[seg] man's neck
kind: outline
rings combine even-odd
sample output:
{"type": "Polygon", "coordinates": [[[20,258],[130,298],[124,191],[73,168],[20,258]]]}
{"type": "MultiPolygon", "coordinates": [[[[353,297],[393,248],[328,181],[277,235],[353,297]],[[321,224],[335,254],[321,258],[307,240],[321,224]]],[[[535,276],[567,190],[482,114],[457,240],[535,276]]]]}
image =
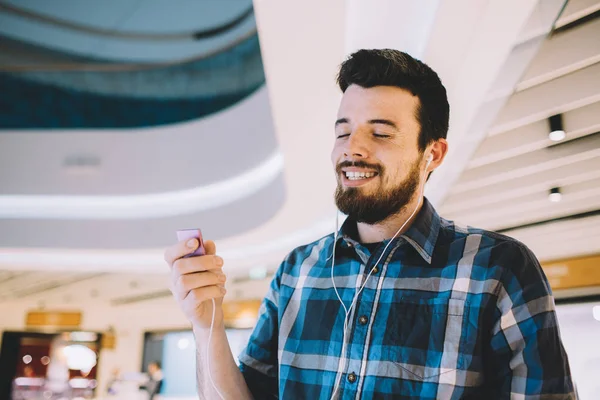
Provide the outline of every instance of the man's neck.
{"type": "Polygon", "coordinates": [[[389,217],[385,220],[379,223],[371,225],[364,223],[357,223],[358,236],[361,243],[370,243],[381,242],[387,239],[391,239],[398,231],[402,227],[401,231],[398,234],[398,236],[402,235],[409,229],[419,213],[423,205],[423,199],[419,204],[417,211],[413,213],[419,201],[419,198],[415,198],[401,210],[401,212],[389,217]],[[407,220],[410,216],[410,219],[407,223],[407,220]]]}

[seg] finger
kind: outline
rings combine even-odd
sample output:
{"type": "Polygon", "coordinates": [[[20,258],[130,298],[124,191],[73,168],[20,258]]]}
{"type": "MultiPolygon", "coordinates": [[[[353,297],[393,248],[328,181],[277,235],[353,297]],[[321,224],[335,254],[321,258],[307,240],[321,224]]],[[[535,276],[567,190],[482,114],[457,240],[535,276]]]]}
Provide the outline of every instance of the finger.
{"type": "Polygon", "coordinates": [[[216,246],[214,242],[215,241],[207,240],[205,241],[204,242],[204,247],[207,255],[215,255],[216,253],[216,246]]]}
{"type": "Polygon", "coordinates": [[[173,265],[176,260],[184,256],[192,253],[198,248],[199,244],[198,239],[193,238],[185,241],[181,241],[165,250],[164,257],[165,261],[171,266],[173,265]]]}
{"type": "Polygon", "coordinates": [[[175,287],[176,295],[180,298],[185,298],[190,291],[201,288],[216,285],[224,285],[226,281],[226,276],[220,271],[211,272],[204,272],[179,276],[175,282],[175,287]]]}
{"type": "Polygon", "coordinates": [[[216,299],[223,298],[226,292],[225,288],[218,286],[211,286],[195,289],[189,292],[188,297],[187,295],[186,300],[189,299],[198,305],[208,300],[212,299],[216,299]]]}
{"type": "MultiPolygon", "coordinates": [[[[223,269],[218,268],[210,270],[191,272],[193,273],[181,274],[179,272],[179,265],[177,260],[176,263],[172,269],[169,275],[169,282],[168,280],[169,289],[175,294],[179,287],[181,287],[182,282],[188,283],[189,281],[192,286],[200,287],[203,285],[194,285],[197,283],[197,279],[203,279],[197,277],[203,277],[210,276],[206,274],[211,274],[217,277],[216,279],[219,280],[226,281],[226,277],[222,270],[223,269]]],[[[189,290],[189,287],[185,287],[189,290]]]]}
{"type": "Polygon", "coordinates": [[[223,268],[223,260],[220,256],[212,255],[205,256],[202,256],[186,258],[181,258],[175,261],[172,267],[173,272],[177,275],[182,275],[218,269],[223,268]]]}

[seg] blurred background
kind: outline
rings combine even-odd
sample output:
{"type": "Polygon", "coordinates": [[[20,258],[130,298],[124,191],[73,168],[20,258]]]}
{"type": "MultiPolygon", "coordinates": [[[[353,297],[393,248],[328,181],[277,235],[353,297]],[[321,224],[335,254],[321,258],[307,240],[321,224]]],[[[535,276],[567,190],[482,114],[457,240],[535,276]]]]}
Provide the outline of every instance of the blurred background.
{"type": "Polygon", "coordinates": [[[200,227],[205,237],[216,241],[228,278],[225,309],[228,332],[235,356],[245,344],[272,275],[289,250],[332,232],[335,226],[334,176],[329,159],[333,138],[333,124],[341,94],[335,84],[336,69],[348,54],[360,48],[397,48],[425,61],[439,74],[448,91],[451,108],[448,158],[427,183],[426,195],[444,217],[509,235],[523,241],[537,255],[553,287],[563,338],[582,400],[595,399],[600,388],[600,61],[600,0],[333,0],[323,1],[229,0],[115,0],[100,2],[73,0],[0,0],[0,399],[148,399],[149,382],[161,380],[160,397],[167,399],[195,399],[194,342],[188,324],[170,296],[162,251],[176,241],[175,230],[200,227]]]}

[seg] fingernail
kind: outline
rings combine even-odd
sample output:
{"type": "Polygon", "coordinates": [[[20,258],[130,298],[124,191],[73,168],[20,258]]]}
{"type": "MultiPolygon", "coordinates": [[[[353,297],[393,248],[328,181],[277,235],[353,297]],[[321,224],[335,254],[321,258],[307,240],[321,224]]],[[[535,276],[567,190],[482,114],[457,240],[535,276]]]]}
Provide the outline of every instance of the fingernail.
{"type": "Polygon", "coordinates": [[[197,247],[197,243],[198,243],[196,239],[192,239],[188,241],[186,245],[187,245],[188,248],[195,248],[197,247]]]}
{"type": "Polygon", "coordinates": [[[223,287],[220,288],[223,295],[224,294],[226,293],[226,289],[223,287]]]}
{"type": "Polygon", "coordinates": [[[226,280],[226,275],[224,274],[219,274],[218,279],[220,280],[218,281],[225,282],[226,280]]]}
{"type": "Polygon", "coordinates": [[[217,256],[215,258],[215,264],[218,266],[222,266],[223,264],[223,259],[221,257],[217,256]]]}

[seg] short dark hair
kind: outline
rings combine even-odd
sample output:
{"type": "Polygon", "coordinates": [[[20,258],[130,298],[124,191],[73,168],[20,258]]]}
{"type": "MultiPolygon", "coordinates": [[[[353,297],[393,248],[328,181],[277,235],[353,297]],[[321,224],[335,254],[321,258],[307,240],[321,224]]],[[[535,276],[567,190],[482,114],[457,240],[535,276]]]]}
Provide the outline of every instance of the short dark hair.
{"type": "Polygon", "coordinates": [[[446,90],[436,72],[424,63],[401,51],[390,49],[378,49],[368,50],[364,49],[351,54],[341,65],[337,79],[337,83],[343,93],[350,85],[355,84],[365,88],[369,88],[377,86],[395,86],[409,91],[420,99],[416,117],[421,127],[418,143],[420,152],[425,150],[428,144],[441,138],[446,138],[449,124],[449,105],[446,90]]]}
{"type": "Polygon", "coordinates": [[[151,361],[149,365],[155,364],[154,365],[159,369],[163,368],[161,366],[161,365],[160,361],[151,361]]]}

